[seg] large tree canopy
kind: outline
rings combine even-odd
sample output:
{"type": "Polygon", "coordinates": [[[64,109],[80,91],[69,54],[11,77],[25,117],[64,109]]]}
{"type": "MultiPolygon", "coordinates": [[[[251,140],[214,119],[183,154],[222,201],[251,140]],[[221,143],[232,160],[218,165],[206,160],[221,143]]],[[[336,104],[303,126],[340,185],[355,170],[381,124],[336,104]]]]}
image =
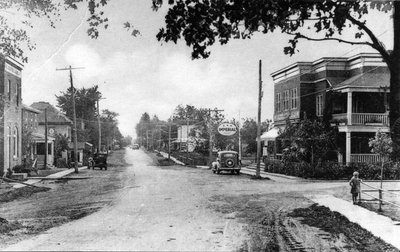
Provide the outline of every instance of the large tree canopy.
{"type": "MultiPolygon", "coordinates": [[[[288,45],[284,47],[284,53],[291,55],[295,53],[297,44],[300,39],[312,41],[336,41],[347,44],[368,46],[379,52],[389,68],[391,76],[390,83],[390,122],[392,133],[392,138],[396,144],[400,146],[400,11],[400,1],[334,0],[260,0],[256,1],[238,0],[168,0],[169,10],[165,17],[165,27],[161,28],[157,36],[158,40],[167,42],[172,41],[184,40],[188,46],[192,48],[192,58],[206,58],[210,55],[209,48],[217,42],[221,44],[226,44],[232,39],[244,39],[251,38],[256,32],[269,33],[278,30],[291,36],[288,45]],[[392,50],[388,50],[379,39],[379,34],[375,34],[368,24],[367,15],[372,9],[392,16],[394,40],[392,50]],[[342,36],[343,31],[354,31],[353,38],[347,39],[342,36]]],[[[153,8],[158,9],[163,4],[163,0],[153,0],[153,8]]]]}
{"type": "MultiPolygon", "coordinates": [[[[108,4],[110,0],[26,0],[0,0],[0,52],[21,59],[25,62],[28,60],[24,53],[23,49],[26,45],[30,50],[35,48],[35,43],[30,38],[27,29],[35,26],[32,21],[32,17],[45,18],[49,21],[50,26],[55,27],[57,22],[60,21],[60,15],[62,11],[65,11],[77,9],[79,5],[86,5],[89,15],[86,21],[88,26],[87,33],[91,38],[98,38],[100,29],[107,29],[108,25],[108,18],[105,12],[104,7],[108,4]],[[17,16],[22,18],[15,18],[17,16]],[[19,23],[15,21],[20,20],[19,23]]],[[[128,22],[123,24],[126,29],[131,30],[134,37],[140,33],[128,22]]]]}
{"type": "MultiPolygon", "coordinates": [[[[208,57],[210,53],[207,49],[217,41],[222,44],[226,44],[230,39],[244,39],[249,38],[256,32],[266,33],[273,32],[277,29],[294,37],[289,40],[289,45],[283,48],[286,54],[294,54],[299,39],[305,39],[317,41],[326,40],[334,40],[345,43],[367,45],[376,49],[388,60],[389,55],[382,44],[367,26],[364,16],[373,8],[386,13],[393,9],[393,4],[388,1],[355,1],[290,0],[264,0],[254,1],[232,0],[171,0],[167,2],[170,6],[168,13],[165,17],[166,28],[161,28],[157,36],[159,40],[176,42],[180,39],[184,39],[187,45],[193,47],[192,58],[208,57]],[[353,40],[346,40],[340,37],[343,30],[351,28],[353,26],[357,27],[353,40]],[[316,33],[322,34],[319,36],[312,36],[316,33]]],[[[162,0],[153,0],[153,5],[156,9],[161,6],[162,0]]]]}

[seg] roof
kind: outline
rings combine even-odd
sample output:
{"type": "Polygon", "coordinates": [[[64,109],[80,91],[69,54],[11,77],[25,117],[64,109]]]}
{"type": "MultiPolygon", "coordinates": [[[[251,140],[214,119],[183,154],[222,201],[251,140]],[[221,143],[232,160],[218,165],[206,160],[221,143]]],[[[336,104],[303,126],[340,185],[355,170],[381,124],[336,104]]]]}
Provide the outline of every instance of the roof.
{"type": "Polygon", "coordinates": [[[43,112],[37,109],[35,109],[31,107],[24,104],[22,106],[23,111],[24,110],[26,110],[32,112],[36,114],[39,114],[43,112]]]}
{"type": "Polygon", "coordinates": [[[57,125],[64,124],[70,125],[73,123],[72,122],[67,116],[62,113],[52,105],[50,103],[41,101],[40,102],[36,102],[31,105],[31,107],[40,111],[43,111],[38,116],[38,122],[43,122],[45,121],[45,117],[44,112],[46,108],[47,110],[47,118],[48,124],[59,124],[57,125]]]}
{"type": "MultiPolygon", "coordinates": [[[[32,137],[34,141],[43,141],[44,143],[45,139],[45,135],[43,134],[38,133],[34,132],[32,132],[32,137]]],[[[55,139],[54,137],[48,136],[48,141],[54,141],[55,139]]]]}
{"type": "Polygon", "coordinates": [[[390,74],[380,73],[362,73],[345,80],[342,82],[334,86],[334,88],[355,87],[378,87],[389,86],[390,80],[390,74]]]}

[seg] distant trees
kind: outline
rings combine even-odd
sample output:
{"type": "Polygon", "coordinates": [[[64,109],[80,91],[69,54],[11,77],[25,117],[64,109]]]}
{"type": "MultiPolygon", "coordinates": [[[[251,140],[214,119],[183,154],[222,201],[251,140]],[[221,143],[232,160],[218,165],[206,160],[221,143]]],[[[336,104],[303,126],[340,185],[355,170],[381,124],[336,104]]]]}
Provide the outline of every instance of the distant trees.
{"type": "MultiPolygon", "coordinates": [[[[98,144],[98,118],[96,104],[99,99],[101,99],[102,95],[97,85],[95,85],[89,88],[85,88],[75,89],[75,102],[77,122],[78,141],[89,142],[97,146],[98,144]]],[[[118,118],[118,113],[105,109],[100,116],[102,135],[102,145],[110,146],[116,141],[121,141],[123,137],[119,130],[117,116],[118,118]]],[[[56,95],[57,105],[63,113],[65,113],[68,118],[73,118],[72,98],[72,89],[68,88],[66,92],[60,92],[60,95],[56,95]]]]}
{"type": "MultiPolygon", "coordinates": [[[[171,141],[177,140],[178,134],[178,127],[192,126],[192,129],[188,132],[192,142],[194,142],[196,147],[196,152],[208,153],[209,149],[210,133],[212,136],[213,147],[219,150],[226,150],[226,149],[238,151],[238,132],[233,136],[224,136],[218,133],[217,129],[221,122],[227,122],[225,116],[221,112],[210,109],[198,108],[192,105],[183,105],[181,104],[176,107],[173,113],[168,121],[159,120],[157,116],[155,116],[151,119],[147,112],[143,113],[139,122],[135,127],[137,135],[137,137],[142,145],[149,146],[149,149],[160,146],[159,138],[161,141],[161,145],[166,147],[168,143],[168,131],[171,126],[171,141]]],[[[250,134],[252,129],[246,126],[243,132],[250,134]]],[[[238,121],[233,119],[228,121],[238,127],[238,121]]],[[[246,142],[255,141],[256,136],[251,141],[246,138],[250,138],[245,133],[246,142]]]]}
{"type": "MultiPolygon", "coordinates": [[[[252,118],[247,118],[244,122],[241,127],[241,135],[242,141],[248,146],[244,149],[246,153],[252,153],[250,154],[256,153],[257,149],[257,122],[252,118]]],[[[261,132],[264,132],[268,130],[270,126],[271,122],[271,120],[267,120],[261,123],[261,132]]]]}

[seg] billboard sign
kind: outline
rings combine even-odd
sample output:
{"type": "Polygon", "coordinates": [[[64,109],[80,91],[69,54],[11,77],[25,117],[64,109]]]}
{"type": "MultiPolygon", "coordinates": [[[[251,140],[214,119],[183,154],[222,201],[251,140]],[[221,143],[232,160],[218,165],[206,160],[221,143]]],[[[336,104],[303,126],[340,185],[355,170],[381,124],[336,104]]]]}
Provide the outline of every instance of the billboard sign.
{"type": "Polygon", "coordinates": [[[218,133],[225,136],[230,136],[234,135],[237,131],[237,129],[235,125],[230,123],[223,123],[219,125],[218,129],[218,133]]]}

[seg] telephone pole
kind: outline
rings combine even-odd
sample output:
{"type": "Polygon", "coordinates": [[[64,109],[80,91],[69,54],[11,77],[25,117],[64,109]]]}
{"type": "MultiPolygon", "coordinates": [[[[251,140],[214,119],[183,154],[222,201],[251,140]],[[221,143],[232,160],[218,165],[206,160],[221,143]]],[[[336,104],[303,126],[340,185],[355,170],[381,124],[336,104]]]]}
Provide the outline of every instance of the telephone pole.
{"type": "Polygon", "coordinates": [[[44,111],[45,119],[45,147],[44,164],[44,169],[47,169],[48,155],[48,126],[47,113],[47,109],[46,107],[44,111]]]}
{"type": "Polygon", "coordinates": [[[70,81],[72,96],[71,101],[72,99],[73,117],[73,128],[74,148],[74,165],[75,173],[78,173],[78,162],[77,143],[77,134],[76,117],[75,98],[75,92],[73,84],[72,70],[81,69],[83,69],[83,67],[79,67],[73,68],[70,66],[67,68],[56,69],[57,71],[61,71],[68,70],[70,75],[70,81]]]}
{"type": "Polygon", "coordinates": [[[258,113],[257,132],[257,157],[256,161],[257,161],[256,171],[256,175],[255,175],[257,178],[260,177],[260,169],[261,149],[261,111],[262,91],[262,62],[263,61],[259,60],[259,86],[258,105],[258,113]]]}
{"type": "Polygon", "coordinates": [[[100,153],[101,149],[101,125],[100,116],[99,103],[99,99],[101,98],[98,98],[97,101],[97,109],[98,125],[98,148],[97,152],[100,153]]]}
{"type": "Polygon", "coordinates": [[[211,112],[213,111],[216,115],[219,112],[225,111],[223,110],[218,110],[216,107],[214,110],[208,109],[208,113],[209,127],[209,166],[210,170],[212,168],[213,156],[213,133],[211,112]]]}

